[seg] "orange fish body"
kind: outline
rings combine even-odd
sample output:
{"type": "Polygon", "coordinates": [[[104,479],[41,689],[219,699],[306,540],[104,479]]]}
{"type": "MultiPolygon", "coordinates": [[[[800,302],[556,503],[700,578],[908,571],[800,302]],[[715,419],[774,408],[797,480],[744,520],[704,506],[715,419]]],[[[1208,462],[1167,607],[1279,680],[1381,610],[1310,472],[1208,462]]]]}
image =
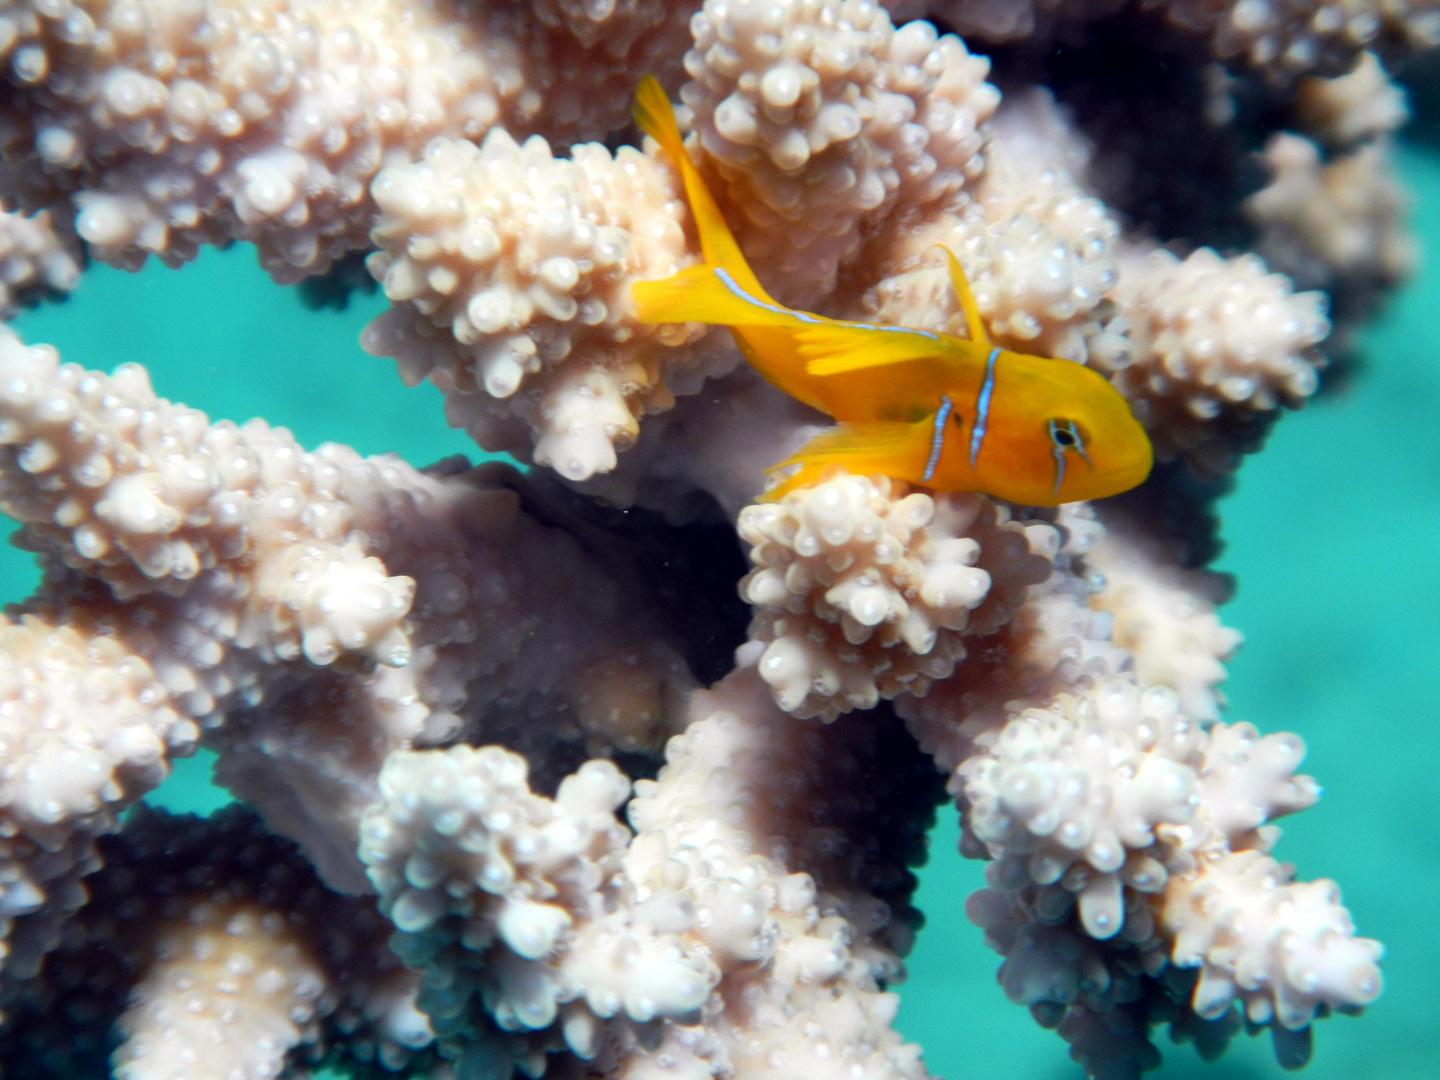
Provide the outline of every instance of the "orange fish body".
{"type": "Polygon", "coordinates": [[[938,490],[985,492],[1021,504],[1044,506],[1117,494],[1142,482],[1152,466],[1151,444],[1123,398],[1100,374],[1072,362],[1021,354],[992,345],[957,258],[950,254],[951,277],[971,334],[968,338],[883,325],[835,320],[785,307],[769,296],[746,261],[707,186],[686,153],[668,98],[655,80],[647,76],[637,94],[635,118],[680,169],[701,242],[705,261],[663,280],[636,282],[632,290],[640,322],[694,322],[728,326],[748,361],[777,388],[840,421],[777,467],[798,466],[798,470],[761,498],[772,500],[818,478],[833,464],[859,474],[880,474],[938,490]]]}

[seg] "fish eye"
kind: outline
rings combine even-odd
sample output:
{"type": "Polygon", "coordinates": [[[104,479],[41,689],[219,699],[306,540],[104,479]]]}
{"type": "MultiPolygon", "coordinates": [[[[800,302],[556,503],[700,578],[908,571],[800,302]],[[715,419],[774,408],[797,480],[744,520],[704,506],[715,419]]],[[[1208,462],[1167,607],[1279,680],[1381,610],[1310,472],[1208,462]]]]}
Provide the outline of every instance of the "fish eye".
{"type": "Polygon", "coordinates": [[[1073,450],[1093,471],[1094,466],[1086,450],[1080,429],[1074,420],[1062,418],[1051,418],[1046,425],[1052,444],[1052,451],[1055,463],[1055,479],[1052,493],[1058,496],[1063,485],[1066,472],[1067,451],[1073,450]]]}
{"type": "Polygon", "coordinates": [[[1070,449],[1078,449],[1083,450],[1083,441],[1075,422],[1069,419],[1055,418],[1048,421],[1048,429],[1050,437],[1054,445],[1061,450],[1070,449]]]}

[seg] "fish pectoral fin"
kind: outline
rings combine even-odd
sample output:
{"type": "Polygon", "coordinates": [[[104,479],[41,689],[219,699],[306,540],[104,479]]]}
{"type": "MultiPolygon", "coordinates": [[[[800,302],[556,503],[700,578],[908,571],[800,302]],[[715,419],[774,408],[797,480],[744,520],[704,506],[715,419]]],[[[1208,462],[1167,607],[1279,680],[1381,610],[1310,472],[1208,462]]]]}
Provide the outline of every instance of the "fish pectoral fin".
{"type": "Polygon", "coordinates": [[[808,326],[795,333],[799,354],[807,361],[806,372],[813,376],[826,376],[914,361],[944,359],[964,360],[969,357],[968,341],[939,334],[902,328],[849,323],[835,323],[827,325],[808,326]]]}
{"type": "Polygon", "coordinates": [[[730,289],[716,273],[716,268],[707,264],[697,264],[664,279],[635,282],[630,291],[637,307],[637,320],[643,323],[672,323],[695,322],[711,325],[794,325],[802,322],[794,313],[784,309],[777,310],[754,302],[730,289]]]}
{"type": "Polygon", "coordinates": [[[929,442],[930,418],[914,423],[890,422],[841,423],[815,436],[793,455],[772,468],[771,473],[799,465],[798,471],[761,495],[762,501],[776,501],[797,488],[821,479],[828,466],[837,465],[856,475],[882,474],[900,479],[918,477],[923,468],[929,442]]]}

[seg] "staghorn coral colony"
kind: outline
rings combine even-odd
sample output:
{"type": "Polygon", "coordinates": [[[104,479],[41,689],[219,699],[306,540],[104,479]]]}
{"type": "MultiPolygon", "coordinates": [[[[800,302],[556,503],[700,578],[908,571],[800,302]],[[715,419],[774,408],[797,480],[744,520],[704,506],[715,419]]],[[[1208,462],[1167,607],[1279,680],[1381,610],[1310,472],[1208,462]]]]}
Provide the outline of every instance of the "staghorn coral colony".
{"type": "Polygon", "coordinates": [[[1207,507],[1283,408],[1300,406],[1412,259],[1387,143],[1407,109],[1385,69],[1440,40],[1440,6],[1425,0],[599,0],[288,0],[0,0],[0,303],[72,289],[87,258],[130,268],[242,239],[282,284],[366,265],[391,302],[362,344],[443,391],[449,424],[535,468],[447,460],[425,470],[332,444],[306,450],[284,428],[216,420],[156,395],[145,371],[0,335],[0,503],[45,571],[39,593],[8,610],[0,637],[0,1055],[9,1076],[248,1080],[313,1070],[474,1080],[590,1074],[637,1080],[920,1080],[922,1055],[892,1029],[925,828],[947,797],[960,809],[963,856],[987,860],[987,885],[963,906],[999,954],[1003,993],[1065,1039],[1088,1075],[1123,1080],[1154,1066],[1157,1027],[1216,1055],[1239,1029],[1268,1030],[1283,1065],[1304,1063],[1315,1018],[1362,1008],[1380,992],[1379,943],[1357,936],[1333,882],[1302,880],[1272,856],[1279,817],[1316,802],[1300,738],[1222,719],[1224,663],[1240,641],[1214,614],[1227,582],[1202,567],[1215,542],[1207,507]],[[755,378],[722,330],[636,324],[628,289],[699,259],[677,175],[626,126],[629,94],[649,72],[683,105],[691,152],[774,295],[805,310],[955,332],[962,324],[937,243],[958,254],[997,342],[1099,369],[1128,397],[1161,462],[1147,485],[1109,502],[1043,511],[840,472],[775,504],[755,504],[765,473],[824,421],[755,378]],[[198,745],[217,752],[216,780],[245,803],[203,820],[135,805],[198,745]]]}

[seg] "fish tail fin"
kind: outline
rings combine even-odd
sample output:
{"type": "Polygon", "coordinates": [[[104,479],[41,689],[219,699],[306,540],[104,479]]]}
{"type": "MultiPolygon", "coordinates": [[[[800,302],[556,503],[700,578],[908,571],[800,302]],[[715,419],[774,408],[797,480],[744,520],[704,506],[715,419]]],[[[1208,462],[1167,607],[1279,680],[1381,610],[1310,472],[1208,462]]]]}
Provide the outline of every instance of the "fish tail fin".
{"type": "Polygon", "coordinates": [[[777,501],[799,488],[822,480],[828,470],[836,465],[856,475],[883,475],[914,482],[921,477],[929,450],[931,423],[928,419],[916,423],[888,422],[840,423],[813,438],[791,457],[775,466],[771,473],[793,466],[800,468],[761,494],[760,501],[777,501]]]}
{"type": "Polygon", "coordinates": [[[634,121],[641,130],[655,139],[680,173],[700,240],[705,262],[711,266],[725,269],[746,293],[764,302],[773,303],[751,269],[707,185],[686,151],[671,102],[654,76],[647,75],[639,83],[632,113],[634,121]]]}
{"type": "Polygon", "coordinates": [[[670,100],[654,75],[646,75],[641,80],[636,93],[632,114],[634,121],[643,132],[656,139],[662,149],[677,165],[687,158],[683,145],[683,140],[670,100]]]}

